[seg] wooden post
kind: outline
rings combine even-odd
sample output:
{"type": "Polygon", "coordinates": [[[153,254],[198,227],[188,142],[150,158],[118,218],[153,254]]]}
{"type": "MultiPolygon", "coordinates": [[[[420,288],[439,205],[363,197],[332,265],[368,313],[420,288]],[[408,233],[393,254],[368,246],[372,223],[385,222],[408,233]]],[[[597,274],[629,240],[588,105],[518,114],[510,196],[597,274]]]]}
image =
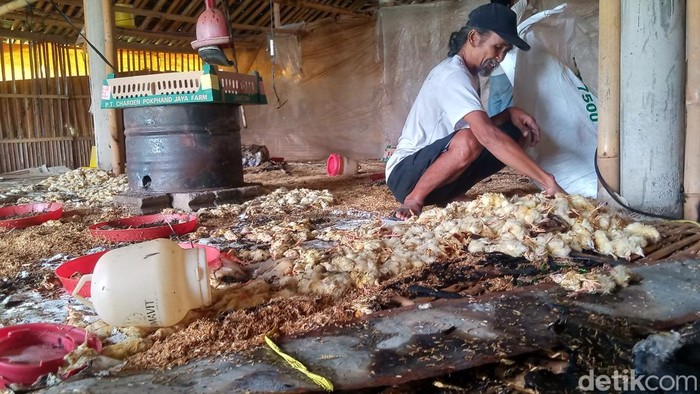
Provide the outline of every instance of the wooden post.
{"type": "Polygon", "coordinates": [[[687,57],[686,106],[686,129],[685,152],[684,183],[685,196],[684,211],[684,218],[689,220],[700,221],[700,0],[687,0],[687,7],[686,21],[687,57]]]}
{"type": "MultiPolygon", "coordinates": [[[[620,179],[620,164],[619,160],[620,140],[620,19],[621,8],[620,0],[599,0],[599,45],[598,86],[599,95],[598,100],[599,115],[598,128],[598,143],[597,156],[598,164],[602,177],[614,191],[619,193],[620,179]]],[[[599,196],[606,195],[599,184],[599,196]]]]}
{"type": "MultiPolygon", "coordinates": [[[[121,111],[115,110],[107,110],[108,116],[108,123],[110,139],[111,156],[112,170],[114,174],[120,174],[124,173],[124,168],[125,156],[123,132],[118,126],[118,118],[121,114],[121,111]]],[[[104,54],[106,58],[111,64],[116,66],[116,55],[114,31],[115,29],[115,20],[112,0],[102,0],[103,5],[102,10],[102,14],[104,30],[105,50],[104,54]]],[[[106,74],[119,72],[114,69],[110,65],[105,65],[105,70],[106,74]]]]}
{"type": "MultiPolygon", "coordinates": [[[[103,84],[108,72],[113,71],[93,48],[88,47],[87,51],[89,60],[90,90],[91,102],[90,111],[92,116],[95,133],[95,144],[97,148],[97,159],[99,168],[105,170],[111,170],[118,174],[122,172],[122,162],[119,158],[119,153],[113,153],[113,149],[121,150],[121,144],[117,133],[113,132],[112,125],[116,124],[116,115],[113,110],[104,110],[100,108],[103,84]]],[[[87,38],[104,56],[110,63],[114,64],[115,60],[113,32],[114,28],[114,21],[112,1],[108,0],[97,1],[93,0],[84,0],[83,5],[86,34],[87,38]],[[109,46],[107,43],[109,37],[109,46]]]]}
{"type": "Polygon", "coordinates": [[[281,28],[281,27],[280,7],[279,3],[273,3],[273,12],[274,28],[281,28]]]}

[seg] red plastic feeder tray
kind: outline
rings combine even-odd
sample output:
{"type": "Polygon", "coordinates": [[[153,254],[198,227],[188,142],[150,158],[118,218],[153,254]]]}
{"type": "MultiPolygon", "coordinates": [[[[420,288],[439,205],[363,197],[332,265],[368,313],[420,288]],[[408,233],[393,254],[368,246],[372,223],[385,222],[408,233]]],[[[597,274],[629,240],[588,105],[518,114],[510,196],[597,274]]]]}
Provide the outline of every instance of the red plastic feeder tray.
{"type": "Polygon", "coordinates": [[[0,227],[11,228],[16,228],[20,229],[43,223],[47,221],[60,219],[63,213],[63,204],[55,202],[49,203],[36,203],[11,206],[0,208],[0,227]]]}
{"type": "MultiPolygon", "coordinates": [[[[108,251],[99,252],[87,255],[66,261],[58,266],[55,270],[55,274],[56,274],[66,290],[71,295],[81,276],[92,273],[100,257],[108,251]]],[[[89,282],[81,288],[78,294],[86,298],[91,296],[89,282]]]]}
{"type": "Polygon", "coordinates": [[[103,238],[115,242],[123,242],[142,241],[160,238],[167,238],[173,235],[181,235],[194,231],[197,224],[197,220],[195,215],[182,214],[153,214],[151,215],[138,216],[100,223],[89,226],[89,230],[93,236],[103,238]]]}
{"type": "MultiPolygon", "coordinates": [[[[102,344],[94,334],[89,334],[82,329],[70,325],[43,323],[31,323],[0,328],[0,388],[13,384],[19,384],[25,386],[31,386],[40,376],[50,373],[56,373],[63,362],[63,356],[74,350],[87,340],[87,345],[99,353],[102,349],[102,344]]],[[[68,375],[72,374],[78,371],[71,371],[68,375]]]]}
{"type": "MultiPolygon", "coordinates": [[[[72,294],[81,276],[88,274],[92,274],[97,263],[101,256],[108,252],[102,251],[66,261],[58,266],[55,270],[55,272],[68,294],[72,294]]],[[[208,265],[213,270],[221,268],[220,251],[215,247],[198,244],[194,244],[187,242],[183,242],[178,245],[184,249],[189,249],[193,247],[204,248],[208,265]]],[[[88,281],[80,290],[77,294],[88,299],[91,295],[90,287],[92,282],[88,281]]]]}

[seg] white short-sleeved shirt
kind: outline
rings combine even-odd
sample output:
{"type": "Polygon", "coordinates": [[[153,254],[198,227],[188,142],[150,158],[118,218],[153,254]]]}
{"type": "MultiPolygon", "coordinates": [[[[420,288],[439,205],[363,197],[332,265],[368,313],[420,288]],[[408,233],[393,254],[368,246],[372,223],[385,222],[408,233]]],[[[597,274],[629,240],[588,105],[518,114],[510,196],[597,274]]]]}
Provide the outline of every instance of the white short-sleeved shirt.
{"type": "Polygon", "coordinates": [[[479,98],[479,81],[478,77],[470,73],[461,56],[455,55],[443,61],[430,71],[420,90],[410,111],[405,123],[395,151],[389,159],[386,166],[385,173],[387,180],[393,169],[401,160],[428,145],[460,129],[467,128],[467,124],[463,119],[467,114],[476,110],[485,111],[479,98]]]}

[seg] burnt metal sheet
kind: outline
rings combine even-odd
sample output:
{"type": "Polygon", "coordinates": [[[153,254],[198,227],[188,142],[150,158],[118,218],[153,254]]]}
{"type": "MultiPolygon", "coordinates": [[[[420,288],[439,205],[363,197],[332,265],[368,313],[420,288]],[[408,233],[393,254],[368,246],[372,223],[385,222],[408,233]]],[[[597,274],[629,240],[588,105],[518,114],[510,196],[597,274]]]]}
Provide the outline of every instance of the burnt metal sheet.
{"type": "Polygon", "coordinates": [[[185,105],[169,105],[129,108],[123,109],[126,146],[127,173],[129,189],[134,192],[170,193],[232,188],[243,185],[240,133],[240,113],[238,105],[189,103],[185,105]]]}
{"type": "Polygon", "coordinates": [[[443,375],[447,373],[495,362],[507,357],[553,346],[557,340],[556,335],[547,328],[559,315],[541,295],[544,286],[521,291],[483,297],[477,303],[464,300],[443,300],[375,315],[360,324],[324,330],[322,336],[315,337],[311,334],[282,344],[285,350],[296,355],[300,361],[312,366],[315,372],[327,377],[340,389],[349,390],[398,384],[443,375]]]}
{"type": "MultiPolygon", "coordinates": [[[[547,327],[558,315],[541,296],[548,287],[537,287],[501,295],[493,294],[473,302],[466,299],[437,301],[433,303],[395,309],[389,312],[372,315],[367,319],[354,324],[328,328],[297,338],[280,339],[278,343],[281,349],[304,363],[310,370],[331,380],[337,390],[349,390],[398,384],[499,361],[503,358],[553,346],[557,337],[547,327]]],[[[91,378],[63,384],[49,389],[48,393],[84,391],[117,393],[130,392],[136,387],[143,392],[190,392],[195,388],[197,393],[231,391],[288,393],[292,392],[321,391],[308,378],[290,367],[269,349],[259,348],[252,351],[214,360],[197,360],[167,371],[149,371],[138,374],[109,378],[91,378]]]]}
{"type": "MultiPolygon", "coordinates": [[[[361,321],[338,327],[327,327],[296,338],[281,338],[277,342],[281,349],[301,361],[313,372],[328,377],[339,390],[355,390],[373,387],[396,385],[467,369],[542,349],[553,348],[564,338],[556,332],[556,324],[562,316],[589,316],[591,321],[579,319],[569,330],[584,329],[595,320],[616,323],[621,317],[658,326],[669,326],[699,320],[700,298],[695,286],[700,282],[700,259],[657,263],[646,266],[634,266],[633,271],[645,277],[641,284],[626,288],[616,295],[571,298],[557,285],[539,285],[499,294],[491,294],[473,299],[452,299],[400,308],[374,314],[361,321]]],[[[214,359],[195,360],[185,365],[165,371],[145,371],[135,375],[84,379],[50,388],[45,392],[132,392],[135,386],[141,391],[169,393],[238,391],[283,393],[321,390],[303,375],[290,367],[268,348],[258,348],[248,352],[214,359]]],[[[616,343],[632,345],[636,338],[621,338],[616,343]]]]}
{"type": "Polygon", "coordinates": [[[629,287],[618,293],[606,296],[594,295],[578,298],[573,302],[578,308],[588,310],[593,313],[623,318],[647,321],[657,329],[665,329],[673,327],[700,319],[700,259],[687,259],[685,260],[667,260],[641,266],[631,265],[630,270],[642,277],[641,283],[629,287]]]}
{"type": "Polygon", "coordinates": [[[44,393],[107,393],[114,394],[153,393],[175,394],[204,393],[232,393],[236,392],[259,393],[301,393],[320,391],[318,386],[295,371],[278,362],[271,353],[264,349],[259,349],[252,352],[210,359],[200,359],[172,369],[125,374],[115,377],[92,378],[82,379],[78,374],[60,385],[47,388],[44,393]]]}

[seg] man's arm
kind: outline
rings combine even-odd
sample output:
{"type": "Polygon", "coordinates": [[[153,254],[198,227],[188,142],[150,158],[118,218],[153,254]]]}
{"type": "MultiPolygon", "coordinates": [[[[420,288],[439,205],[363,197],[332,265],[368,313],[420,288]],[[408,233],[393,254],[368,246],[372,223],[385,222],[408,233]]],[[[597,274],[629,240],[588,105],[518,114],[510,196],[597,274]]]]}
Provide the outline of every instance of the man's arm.
{"type": "MultiPolygon", "coordinates": [[[[464,118],[478,141],[500,161],[532,179],[548,194],[565,193],[552,175],[544,171],[524,150],[520,145],[498,128],[484,111],[472,111],[464,118]]],[[[510,120],[523,132],[523,127],[532,127],[532,125],[518,124],[523,122],[519,113],[512,117],[509,109],[495,116],[494,120],[501,123],[510,120]]],[[[531,140],[535,135],[533,130],[529,136],[523,135],[531,140]]],[[[539,142],[539,129],[534,125],[537,132],[536,137],[539,142]]]]}
{"type": "Polygon", "coordinates": [[[507,122],[512,122],[521,132],[521,133],[526,140],[526,147],[534,146],[539,143],[541,136],[539,127],[533,117],[523,110],[518,107],[513,106],[505,109],[500,113],[491,117],[491,121],[498,127],[507,122]]]}

